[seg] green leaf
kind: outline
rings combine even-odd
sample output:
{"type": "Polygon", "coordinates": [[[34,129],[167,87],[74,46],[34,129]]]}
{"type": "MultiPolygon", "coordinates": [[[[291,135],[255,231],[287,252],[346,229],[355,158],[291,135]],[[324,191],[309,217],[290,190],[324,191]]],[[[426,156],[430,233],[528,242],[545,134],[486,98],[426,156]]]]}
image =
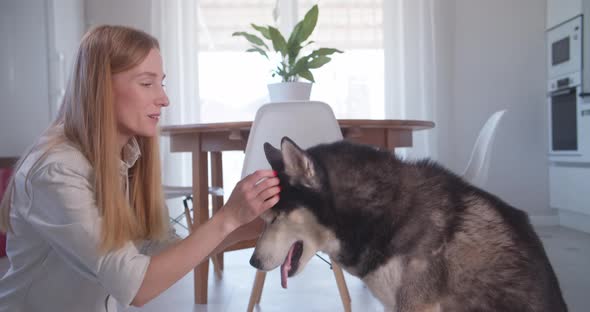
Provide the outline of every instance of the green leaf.
{"type": "Polygon", "coordinates": [[[268,46],[263,42],[264,41],[255,35],[244,32],[235,32],[231,35],[234,36],[242,36],[244,37],[251,43],[258,46],[262,46],[266,48],[268,51],[268,46]]]}
{"type": "Polygon", "coordinates": [[[301,46],[291,47],[287,46],[288,52],[288,58],[289,64],[293,64],[297,58],[302,48],[301,46]]]}
{"type": "Polygon", "coordinates": [[[312,74],[309,70],[305,70],[298,73],[299,76],[312,82],[315,82],[314,78],[312,74]]]}
{"type": "Polygon", "coordinates": [[[287,49],[286,42],[283,36],[277,28],[270,26],[268,26],[269,33],[272,41],[274,50],[278,52],[280,52],[283,57],[288,54],[287,53],[287,49]]]}
{"type": "Polygon", "coordinates": [[[343,53],[343,51],[337,49],[329,48],[321,48],[311,52],[309,55],[309,57],[314,58],[320,56],[325,56],[330,55],[334,53],[343,53]]]}
{"type": "Polygon", "coordinates": [[[297,23],[287,41],[277,28],[272,26],[267,25],[263,26],[252,23],[251,26],[257,33],[254,34],[246,32],[234,32],[231,36],[241,36],[247,39],[252,45],[246,52],[255,52],[264,56],[270,60],[268,52],[274,50],[282,56],[279,64],[276,64],[276,68],[271,71],[273,77],[278,76],[285,82],[297,80],[300,77],[315,83],[314,77],[310,70],[320,67],[331,61],[331,57],[327,57],[335,53],[344,53],[341,50],[329,48],[321,48],[313,51],[306,56],[299,56],[303,48],[313,43],[309,38],[313,32],[317,25],[319,13],[318,5],[316,4],[309,9],[306,13],[302,20],[297,23]],[[269,48],[270,46],[266,40],[272,41],[272,50],[269,48]]]}
{"type": "Polygon", "coordinates": [[[300,22],[301,26],[297,34],[296,33],[297,38],[297,42],[300,44],[309,38],[316,26],[318,18],[319,12],[318,5],[316,4],[305,14],[304,19],[300,22]]]}
{"type": "Polygon", "coordinates": [[[308,66],[308,62],[309,58],[307,57],[302,57],[292,66],[291,70],[291,74],[296,75],[300,72],[309,68],[308,66]]]}
{"type": "Polygon", "coordinates": [[[315,58],[308,62],[308,68],[318,68],[329,62],[332,59],[326,56],[319,56],[315,58]]]}
{"type": "Polygon", "coordinates": [[[264,56],[268,59],[269,59],[269,58],[266,52],[259,47],[253,46],[253,47],[245,51],[248,52],[257,52],[264,56]]]}
{"type": "Polygon", "coordinates": [[[299,22],[298,22],[291,32],[291,33],[288,40],[288,45],[291,46],[296,45],[302,43],[300,42],[296,42],[296,41],[301,30],[302,25],[302,21],[301,21],[299,22]]]}
{"type": "Polygon", "coordinates": [[[271,40],[270,33],[269,35],[269,30],[267,27],[256,25],[252,23],[251,25],[252,27],[263,35],[263,37],[269,40],[271,40]]]}
{"type": "Polygon", "coordinates": [[[273,73],[273,78],[276,74],[277,75],[281,77],[282,77],[282,81],[285,82],[286,82],[289,76],[285,70],[279,65],[272,71],[273,73]]]}
{"type": "Polygon", "coordinates": [[[307,42],[303,45],[302,44],[302,48],[314,43],[316,42],[311,40],[307,42]]]}
{"type": "Polygon", "coordinates": [[[296,58],[298,53],[301,48],[302,44],[311,34],[316,26],[319,12],[317,5],[314,5],[306,14],[303,20],[297,23],[290,35],[289,39],[287,43],[288,48],[290,57],[294,59],[296,58]]]}

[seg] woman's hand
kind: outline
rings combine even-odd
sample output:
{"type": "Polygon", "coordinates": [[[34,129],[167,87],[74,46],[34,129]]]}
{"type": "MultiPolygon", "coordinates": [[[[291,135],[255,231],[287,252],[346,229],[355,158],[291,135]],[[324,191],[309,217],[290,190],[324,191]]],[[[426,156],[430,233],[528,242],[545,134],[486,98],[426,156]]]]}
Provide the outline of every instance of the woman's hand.
{"type": "Polygon", "coordinates": [[[233,228],[237,228],[252,221],[262,213],[276,204],[279,200],[279,195],[280,189],[279,184],[279,180],[276,176],[276,172],[272,170],[258,170],[238,182],[223,208],[228,217],[228,221],[233,228]]]}

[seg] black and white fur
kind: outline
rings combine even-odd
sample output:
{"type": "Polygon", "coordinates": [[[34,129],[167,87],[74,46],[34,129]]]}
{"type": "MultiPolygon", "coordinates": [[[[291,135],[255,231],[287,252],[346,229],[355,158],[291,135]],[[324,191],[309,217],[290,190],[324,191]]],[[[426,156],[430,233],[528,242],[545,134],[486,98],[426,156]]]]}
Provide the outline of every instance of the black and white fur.
{"type": "Polygon", "coordinates": [[[488,193],[473,186],[431,161],[403,162],[389,152],[344,141],[316,146],[304,151],[288,138],[283,138],[280,151],[265,143],[265,153],[273,168],[278,171],[282,189],[279,203],[262,216],[268,225],[259,240],[250,263],[260,270],[271,270],[282,264],[284,275],[292,276],[301,272],[308,261],[318,251],[324,251],[345,270],[363,280],[375,296],[391,311],[475,311],[554,312],[567,311],[557,280],[540,240],[533,230],[526,214],[488,193]]]}

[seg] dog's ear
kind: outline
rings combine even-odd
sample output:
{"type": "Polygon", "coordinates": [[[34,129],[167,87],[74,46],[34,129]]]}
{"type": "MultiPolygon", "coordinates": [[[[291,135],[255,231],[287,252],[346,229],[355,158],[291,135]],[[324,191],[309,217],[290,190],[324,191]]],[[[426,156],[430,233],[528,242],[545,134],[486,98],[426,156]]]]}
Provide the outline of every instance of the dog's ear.
{"type": "Polygon", "coordinates": [[[320,188],[320,181],[318,176],[316,173],[316,169],[313,161],[307,153],[293,142],[289,137],[283,137],[281,144],[281,149],[285,172],[290,179],[292,184],[299,183],[305,186],[316,189],[320,188]]]}
{"type": "Polygon", "coordinates": [[[273,170],[280,172],[284,170],[284,167],[283,158],[280,150],[272,146],[270,143],[266,142],[265,144],[264,142],[264,149],[265,155],[273,170]]]}

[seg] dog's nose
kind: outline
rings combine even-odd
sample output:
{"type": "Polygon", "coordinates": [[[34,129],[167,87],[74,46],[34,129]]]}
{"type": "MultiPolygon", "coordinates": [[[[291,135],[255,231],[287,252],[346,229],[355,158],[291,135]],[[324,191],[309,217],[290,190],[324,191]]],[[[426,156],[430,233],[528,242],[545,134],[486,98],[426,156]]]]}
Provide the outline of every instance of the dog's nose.
{"type": "Polygon", "coordinates": [[[253,255],[250,260],[250,264],[255,268],[260,269],[262,269],[262,264],[260,260],[255,256],[257,255],[253,255]]]}

